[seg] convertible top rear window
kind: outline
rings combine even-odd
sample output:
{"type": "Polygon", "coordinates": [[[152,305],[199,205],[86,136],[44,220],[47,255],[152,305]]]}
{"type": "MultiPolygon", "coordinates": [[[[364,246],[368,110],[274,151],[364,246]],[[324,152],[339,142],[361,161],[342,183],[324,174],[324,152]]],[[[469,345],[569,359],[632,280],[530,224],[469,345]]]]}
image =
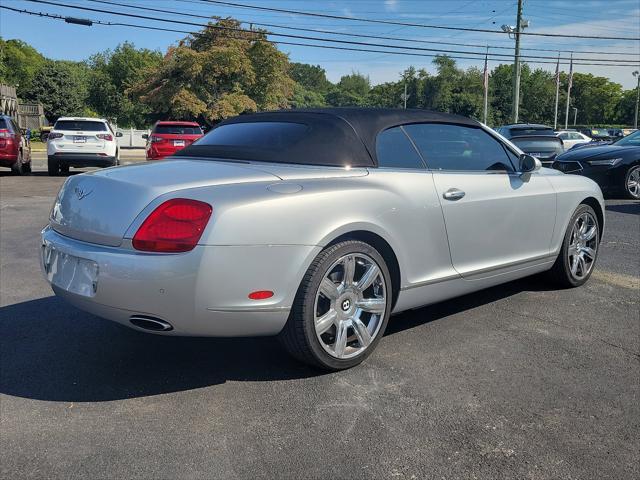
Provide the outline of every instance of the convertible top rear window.
{"type": "Polygon", "coordinates": [[[264,148],[280,150],[300,140],[310,128],[306,124],[289,122],[270,122],[256,122],[234,123],[222,125],[214,129],[198,142],[198,145],[244,146],[254,148],[264,148]]]}

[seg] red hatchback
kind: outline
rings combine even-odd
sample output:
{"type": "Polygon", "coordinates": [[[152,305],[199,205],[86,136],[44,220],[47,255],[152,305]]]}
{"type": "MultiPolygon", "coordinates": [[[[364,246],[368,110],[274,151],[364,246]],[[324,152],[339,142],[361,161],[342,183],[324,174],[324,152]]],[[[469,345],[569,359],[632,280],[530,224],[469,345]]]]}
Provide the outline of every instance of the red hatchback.
{"type": "Polygon", "coordinates": [[[179,150],[184,148],[203,136],[202,128],[196,122],[174,121],[159,121],[154,126],[151,135],[147,136],[146,157],[147,160],[159,160],[172,155],[179,150]]]}

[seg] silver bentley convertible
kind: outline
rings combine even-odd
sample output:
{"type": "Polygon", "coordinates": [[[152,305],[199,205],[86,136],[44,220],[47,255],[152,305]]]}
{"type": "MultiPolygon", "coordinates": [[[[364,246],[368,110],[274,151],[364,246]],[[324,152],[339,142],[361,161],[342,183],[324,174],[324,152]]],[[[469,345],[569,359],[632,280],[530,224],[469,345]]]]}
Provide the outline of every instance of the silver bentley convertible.
{"type": "Polygon", "coordinates": [[[604,225],[604,203],[600,189],[592,180],[546,168],[495,132],[469,118],[426,111],[369,109],[323,109],[271,112],[241,116],[224,121],[198,141],[168,161],[111,168],[69,177],[61,188],[42,234],[42,268],[55,293],[81,309],[139,330],[168,335],[211,336],[277,335],[296,358],[326,369],[344,369],[358,364],[370,354],[383,335],[390,315],[544,271],[560,286],[575,287],[586,282],[593,270],[604,225]]]}

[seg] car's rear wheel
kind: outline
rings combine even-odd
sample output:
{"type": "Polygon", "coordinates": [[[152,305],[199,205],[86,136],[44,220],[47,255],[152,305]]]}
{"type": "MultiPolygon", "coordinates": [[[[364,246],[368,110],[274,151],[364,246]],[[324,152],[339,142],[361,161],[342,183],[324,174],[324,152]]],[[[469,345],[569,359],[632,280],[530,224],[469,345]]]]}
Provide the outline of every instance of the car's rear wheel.
{"type": "Polygon", "coordinates": [[[625,176],[625,193],[628,198],[635,199],[640,199],[640,165],[635,165],[630,168],[625,176]]]}
{"type": "Polygon", "coordinates": [[[550,273],[555,281],[562,286],[570,288],[580,286],[588,280],[592,273],[596,262],[600,240],[600,228],[597,215],[591,206],[582,203],[574,213],[569,223],[559,255],[550,273]]]}
{"type": "Polygon", "coordinates": [[[47,165],[48,175],[51,176],[56,176],[59,174],[60,170],[60,166],[59,161],[51,157],[48,157],[48,161],[47,165]]]}
{"type": "Polygon", "coordinates": [[[23,152],[19,150],[16,161],[12,166],[11,168],[13,173],[17,175],[23,175],[26,173],[23,162],[24,161],[23,152]]]}
{"type": "Polygon", "coordinates": [[[374,350],[384,333],[391,310],[392,288],[389,271],[384,259],[376,249],[362,241],[348,240],[328,247],[319,254],[308,269],[299,287],[289,319],[280,335],[283,345],[293,356],[309,364],[328,370],[339,370],[352,367],[362,362],[374,350]]]}

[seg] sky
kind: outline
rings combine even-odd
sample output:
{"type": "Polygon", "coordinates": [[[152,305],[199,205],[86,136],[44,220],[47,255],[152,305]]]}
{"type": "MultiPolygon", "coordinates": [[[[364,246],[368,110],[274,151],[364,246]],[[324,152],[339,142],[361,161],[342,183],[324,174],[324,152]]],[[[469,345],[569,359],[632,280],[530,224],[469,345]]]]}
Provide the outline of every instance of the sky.
{"type": "MultiPolygon", "coordinates": [[[[351,36],[286,30],[270,27],[273,32],[373,43],[393,44],[438,50],[413,52],[425,55],[452,50],[483,53],[487,44],[490,54],[512,55],[513,50],[490,47],[513,47],[514,41],[504,34],[444,30],[417,27],[368,23],[351,20],[317,18],[294,14],[264,11],[213,4],[202,0],[106,0],[129,5],[125,7],[84,0],[47,0],[60,5],[81,6],[204,24],[206,19],[147,11],[145,7],[205,16],[231,16],[245,22],[243,26],[262,23],[343,33],[351,36]],[[356,35],[386,36],[413,40],[408,42],[363,38],[356,35]],[[476,47],[432,44],[423,42],[443,42],[478,45],[476,47]]],[[[228,0],[236,3],[351,17],[466,28],[500,30],[502,25],[516,25],[517,0],[346,0],[342,1],[276,0],[228,0]]],[[[186,34],[137,29],[119,26],[81,26],[0,9],[0,34],[5,40],[15,38],[25,41],[51,59],[83,60],[95,53],[116,47],[120,42],[131,41],[137,46],[164,51],[186,34]]],[[[524,0],[523,16],[531,25],[524,31],[556,34],[627,37],[640,38],[640,0],[524,0]]],[[[636,62],[634,66],[598,66],[576,65],[573,71],[607,77],[629,89],[637,84],[632,72],[640,68],[640,41],[557,38],[522,36],[521,45],[523,55],[555,58],[559,49],[566,58],[572,50],[576,57],[596,59],[623,59],[627,62],[636,62]],[[526,49],[547,49],[556,51],[539,51],[526,49]]],[[[288,53],[291,61],[322,65],[331,81],[336,82],[341,76],[355,71],[369,76],[372,84],[398,80],[400,73],[410,65],[433,72],[432,57],[332,50],[303,46],[278,45],[281,51],[288,53]]],[[[112,22],[124,22],[193,31],[199,27],[130,18],[20,0],[0,0],[0,4],[14,8],[112,22]]],[[[483,68],[484,56],[471,60],[458,60],[458,65],[464,68],[472,66],[483,68]]],[[[325,42],[277,37],[268,37],[272,40],[331,45],[325,42]]],[[[513,61],[506,55],[502,61],[489,61],[489,68],[513,61]]],[[[530,64],[554,72],[555,64],[530,64]]],[[[350,48],[382,48],[347,44],[350,48]]],[[[568,72],[568,60],[560,69],[568,72]]]]}

